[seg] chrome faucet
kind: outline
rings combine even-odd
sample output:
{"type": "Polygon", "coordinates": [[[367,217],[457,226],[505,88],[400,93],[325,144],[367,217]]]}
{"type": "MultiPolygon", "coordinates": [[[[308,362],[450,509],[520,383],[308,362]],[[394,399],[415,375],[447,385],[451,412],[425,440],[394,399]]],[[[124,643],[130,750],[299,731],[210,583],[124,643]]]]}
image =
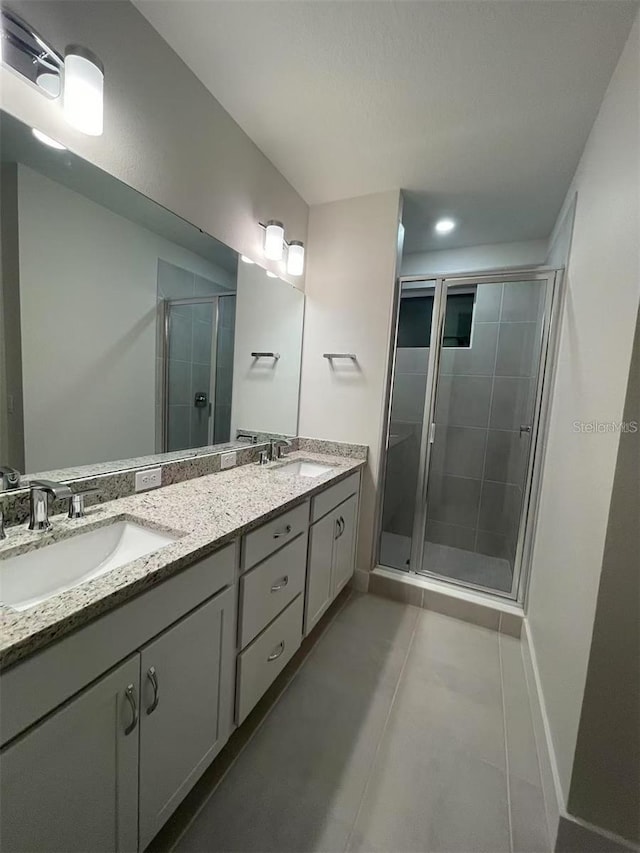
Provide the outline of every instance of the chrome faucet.
{"type": "Polygon", "coordinates": [[[50,494],[54,498],[72,498],[72,492],[68,485],[48,480],[35,480],[30,482],[30,515],[28,529],[45,532],[51,529],[51,525],[48,518],[49,506],[49,498],[50,494]]]}
{"type": "Polygon", "coordinates": [[[20,472],[16,469],[9,466],[0,466],[0,491],[10,490],[19,488],[20,482],[20,472]]]}
{"type": "Polygon", "coordinates": [[[283,458],[283,447],[289,447],[293,444],[290,440],[282,438],[274,439],[270,439],[268,456],[270,461],[274,461],[283,458]]]}

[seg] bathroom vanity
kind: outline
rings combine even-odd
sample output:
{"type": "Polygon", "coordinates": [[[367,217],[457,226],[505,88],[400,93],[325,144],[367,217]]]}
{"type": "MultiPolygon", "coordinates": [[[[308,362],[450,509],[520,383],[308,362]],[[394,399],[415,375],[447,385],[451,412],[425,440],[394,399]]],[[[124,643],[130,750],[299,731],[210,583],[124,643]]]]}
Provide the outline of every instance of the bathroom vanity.
{"type": "Polygon", "coordinates": [[[295,452],[288,459],[263,466],[252,464],[94,507],[82,520],[55,519],[51,533],[35,534],[22,529],[0,545],[0,571],[7,559],[46,551],[97,529],[127,521],[167,536],[160,549],[19,611],[3,604],[0,710],[3,847],[8,850],[144,850],[224,745],[235,727],[242,723],[350,578],[354,567],[362,459],[295,452]],[[314,476],[302,475],[300,462],[324,470],[314,476]]]}

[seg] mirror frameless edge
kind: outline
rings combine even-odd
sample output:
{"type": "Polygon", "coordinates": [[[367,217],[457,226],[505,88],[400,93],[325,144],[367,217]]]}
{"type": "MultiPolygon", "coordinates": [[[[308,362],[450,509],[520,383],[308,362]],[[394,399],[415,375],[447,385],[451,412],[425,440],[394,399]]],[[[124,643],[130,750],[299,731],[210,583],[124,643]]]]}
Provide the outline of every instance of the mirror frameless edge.
{"type": "Polygon", "coordinates": [[[0,463],[30,474],[69,480],[169,461],[247,445],[236,441],[238,431],[296,436],[304,295],[298,289],[252,264],[263,306],[276,305],[267,328],[264,315],[244,297],[238,253],[115,178],[68,151],[50,148],[35,138],[26,125],[0,111],[0,154],[2,161],[2,336],[5,345],[0,350],[0,463]],[[283,354],[271,375],[260,372],[246,350],[262,349],[266,343],[283,354]],[[166,322],[161,308],[172,305],[173,323],[166,322]],[[264,333],[262,338],[245,332],[245,327],[264,333]],[[253,397],[261,403],[252,407],[245,402],[253,397]],[[274,394],[273,376],[281,382],[274,394]],[[240,352],[238,337],[248,344],[240,352]]]}

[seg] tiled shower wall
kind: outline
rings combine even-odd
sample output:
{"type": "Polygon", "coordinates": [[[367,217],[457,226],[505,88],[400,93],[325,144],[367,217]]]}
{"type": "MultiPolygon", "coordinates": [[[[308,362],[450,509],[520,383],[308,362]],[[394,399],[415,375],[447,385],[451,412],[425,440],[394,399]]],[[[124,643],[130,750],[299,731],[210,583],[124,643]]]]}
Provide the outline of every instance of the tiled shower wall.
{"type": "Polygon", "coordinates": [[[424,409],[429,348],[405,348],[397,348],[391,410],[390,435],[385,484],[383,530],[400,535],[410,537],[412,533],[423,415],[424,409]]]}
{"type": "MultiPolygon", "coordinates": [[[[169,410],[168,414],[169,450],[179,450],[208,445],[208,407],[198,408],[193,405],[196,391],[210,392],[212,356],[213,316],[213,304],[180,306],[172,309],[169,348],[169,410]]],[[[164,298],[176,299],[229,294],[229,289],[199,275],[160,259],[158,263],[158,302],[164,298]]],[[[230,423],[231,379],[233,364],[233,337],[234,311],[230,306],[221,319],[227,326],[219,343],[216,364],[216,386],[220,383],[223,400],[228,403],[213,425],[218,435],[226,434],[225,438],[213,439],[219,441],[229,441],[228,430],[224,431],[224,417],[228,407],[228,423],[230,423]],[[231,352],[221,352],[225,343],[231,352]]],[[[156,400],[156,451],[161,452],[160,442],[162,410],[161,387],[163,365],[162,359],[156,358],[157,387],[156,400]]],[[[159,344],[158,353],[163,352],[159,344]]]]}
{"type": "MultiPolygon", "coordinates": [[[[532,421],[544,295],[543,286],[536,282],[478,285],[471,348],[443,348],[436,411],[436,440],[432,449],[426,535],[426,540],[513,560],[530,437],[520,433],[519,427],[532,421]]],[[[391,433],[385,489],[383,531],[411,537],[429,348],[399,348],[397,352],[391,415],[391,433]]]]}
{"type": "Polygon", "coordinates": [[[544,286],[537,282],[512,282],[503,284],[484,284],[477,287],[472,343],[469,349],[443,349],[440,370],[436,411],[436,439],[432,449],[427,515],[426,540],[512,560],[515,552],[530,440],[530,434],[520,432],[520,426],[532,423],[540,348],[541,321],[544,305],[544,286]]]}

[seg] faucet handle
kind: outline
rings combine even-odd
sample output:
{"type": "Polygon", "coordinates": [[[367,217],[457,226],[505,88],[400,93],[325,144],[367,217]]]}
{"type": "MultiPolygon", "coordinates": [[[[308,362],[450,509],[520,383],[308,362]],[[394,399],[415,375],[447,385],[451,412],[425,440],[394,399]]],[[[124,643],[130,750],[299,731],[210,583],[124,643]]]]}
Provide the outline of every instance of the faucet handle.
{"type": "Polygon", "coordinates": [[[72,494],[69,500],[68,518],[73,519],[83,518],[85,514],[85,507],[84,502],[86,497],[96,494],[100,491],[96,488],[92,488],[72,494]]]}

